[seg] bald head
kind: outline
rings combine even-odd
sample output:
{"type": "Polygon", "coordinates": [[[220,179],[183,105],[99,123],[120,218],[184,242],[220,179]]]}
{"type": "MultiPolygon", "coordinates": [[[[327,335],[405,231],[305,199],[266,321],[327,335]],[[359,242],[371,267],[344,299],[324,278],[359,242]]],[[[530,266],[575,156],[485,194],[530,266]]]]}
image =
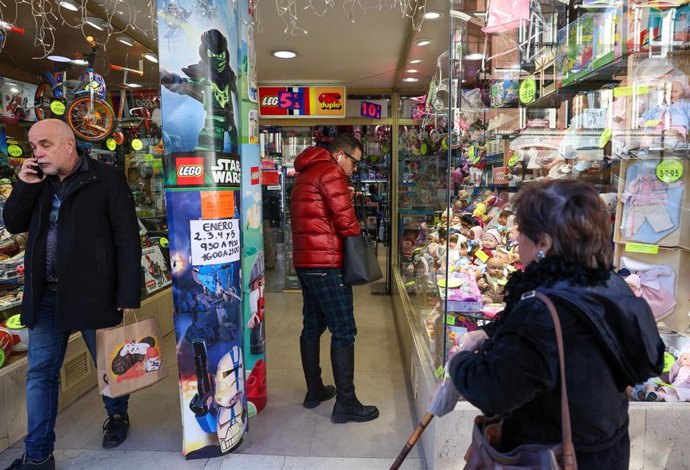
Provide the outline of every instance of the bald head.
{"type": "Polygon", "coordinates": [[[35,159],[45,174],[50,175],[56,175],[62,180],[72,172],[80,158],[76,150],[75,137],[67,123],[57,119],[46,119],[35,123],[28,132],[29,140],[35,159]]]}

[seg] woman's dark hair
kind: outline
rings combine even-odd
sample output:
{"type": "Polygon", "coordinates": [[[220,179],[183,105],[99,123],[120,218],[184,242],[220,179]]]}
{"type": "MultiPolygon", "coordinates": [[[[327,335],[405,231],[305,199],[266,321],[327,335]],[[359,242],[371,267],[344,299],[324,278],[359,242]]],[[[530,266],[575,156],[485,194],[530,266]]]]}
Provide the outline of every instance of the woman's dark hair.
{"type": "Polygon", "coordinates": [[[363,153],[363,148],[362,144],[353,134],[349,133],[341,133],[335,137],[328,147],[329,152],[333,154],[338,151],[344,151],[351,154],[358,148],[363,153]]]}
{"type": "Polygon", "coordinates": [[[543,234],[548,234],[552,239],[552,247],[548,255],[557,255],[569,262],[591,269],[611,269],[612,263],[611,230],[610,216],[598,193],[591,185],[573,180],[553,180],[555,181],[535,182],[524,186],[513,202],[519,231],[533,242],[537,244],[543,234]]]}

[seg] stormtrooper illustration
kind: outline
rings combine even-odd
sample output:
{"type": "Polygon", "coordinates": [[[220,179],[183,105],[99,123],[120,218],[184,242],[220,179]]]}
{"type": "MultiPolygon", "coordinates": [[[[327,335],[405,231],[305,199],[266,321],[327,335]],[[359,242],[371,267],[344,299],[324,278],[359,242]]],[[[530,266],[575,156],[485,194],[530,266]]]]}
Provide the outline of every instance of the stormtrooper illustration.
{"type": "Polygon", "coordinates": [[[240,346],[234,345],[218,362],[215,375],[212,377],[207,368],[207,356],[205,342],[195,340],[192,344],[194,350],[195,370],[197,378],[197,392],[188,405],[190,410],[194,413],[198,423],[204,432],[217,434],[221,453],[228,453],[239,445],[244,435],[246,413],[244,396],[244,366],[240,346]]]}

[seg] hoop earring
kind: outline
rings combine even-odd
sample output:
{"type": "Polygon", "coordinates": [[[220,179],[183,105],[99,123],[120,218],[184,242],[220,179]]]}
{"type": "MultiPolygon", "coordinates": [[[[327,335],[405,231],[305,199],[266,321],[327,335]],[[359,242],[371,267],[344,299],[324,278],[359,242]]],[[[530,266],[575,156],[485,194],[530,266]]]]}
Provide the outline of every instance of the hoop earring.
{"type": "Polygon", "coordinates": [[[541,249],[536,253],[536,257],[537,261],[540,261],[544,259],[546,255],[544,251],[541,249]]]}

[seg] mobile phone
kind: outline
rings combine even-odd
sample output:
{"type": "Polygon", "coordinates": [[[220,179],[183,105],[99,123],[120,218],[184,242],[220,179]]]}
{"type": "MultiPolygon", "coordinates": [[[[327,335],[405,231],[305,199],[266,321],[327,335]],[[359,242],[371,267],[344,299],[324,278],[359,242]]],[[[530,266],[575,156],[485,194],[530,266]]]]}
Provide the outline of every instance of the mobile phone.
{"type": "Polygon", "coordinates": [[[44,175],[44,173],[40,165],[36,164],[34,167],[35,172],[36,170],[36,175],[39,179],[43,179],[44,175]]]}

